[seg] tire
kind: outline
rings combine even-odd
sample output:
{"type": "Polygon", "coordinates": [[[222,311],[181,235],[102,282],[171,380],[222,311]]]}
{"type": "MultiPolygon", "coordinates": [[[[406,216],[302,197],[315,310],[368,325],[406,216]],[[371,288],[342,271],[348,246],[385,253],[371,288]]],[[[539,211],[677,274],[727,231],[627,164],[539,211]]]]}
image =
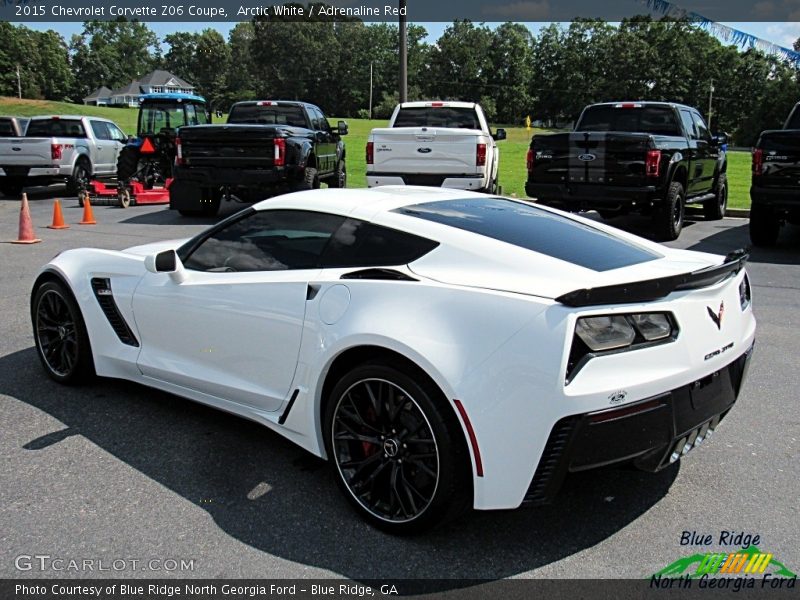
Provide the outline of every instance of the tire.
{"type": "Polygon", "coordinates": [[[132,147],[126,146],[119,152],[117,163],[117,178],[119,182],[126,182],[130,180],[138,170],[139,157],[139,153],[137,149],[132,147]]]}
{"type": "Polygon", "coordinates": [[[24,188],[24,183],[19,181],[12,180],[10,181],[3,181],[0,185],[0,192],[6,197],[16,197],[20,196],[24,188]]]}
{"type": "Polygon", "coordinates": [[[457,416],[434,384],[425,377],[411,371],[402,370],[380,361],[371,361],[355,368],[341,378],[328,397],[324,419],[324,435],[327,452],[334,465],[337,481],[343,493],[364,519],[376,527],[393,534],[410,534],[422,531],[462,514],[472,504],[471,462],[457,416]],[[383,400],[374,405],[375,397],[383,400]]]}
{"type": "Polygon", "coordinates": [[[653,214],[654,226],[654,230],[658,239],[664,241],[669,241],[676,240],[679,236],[683,226],[685,206],[684,199],[684,189],[681,183],[677,182],[672,182],[669,186],[666,196],[661,206],[657,207],[653,214]]]}
{"type": "Polygon", "coordinates": [[[333,176],[328,180],[328,188],[334,188],[340,189],[346,187],[347,178],[346,167],[344,160],[339,160],[337,166],[333,176]]]}
{"type": "Polygon", "coordinates": [[[781,225],[778,217],[770,207],[758,204],[753,204],[750,211],[749,232],[751,241],[755,246],[766,247],[774,246],[777,242],[781,225]]]}
{"type": "Polygon", "coordinates": [[[85,159],[79,159],[76,163],[71,176],[67,179],[66,186],[66,193],[70,196],[76,196],[81,192],[87,189],[91,175],[91,167],[85,159]]]}
{"type": "Polygon", "coordinates": [[[296,187],[297,190],[305,190],[318,189],[320,185],[317,168],[311,167],[306,167],[304,170],[303,177],[296,187]]]}
{"type": "Polygon", "coordinates": [[[47,374],[54,380],[60,383],[69,385],[83,383],[92,378],[95,374],[90,341],[81,312],[70,290],[62,282],[53,280],[42,283],[34,292],[31,307],[31,313],[36,350],[47,374]]]}
{"type": "Polygon", "coordinates": [[[728,197],[727,177],[725,173],[719,174],[716,190],[715,197],[703,203],[703,209],[706,220],[719,220],[723,218],[727,207],[728,197]]]}

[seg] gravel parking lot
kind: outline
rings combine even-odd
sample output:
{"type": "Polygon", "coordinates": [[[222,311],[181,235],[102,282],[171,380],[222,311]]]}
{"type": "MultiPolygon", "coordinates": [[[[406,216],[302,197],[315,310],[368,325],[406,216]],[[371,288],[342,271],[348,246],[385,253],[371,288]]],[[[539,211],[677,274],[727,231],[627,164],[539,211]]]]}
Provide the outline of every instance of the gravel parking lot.
{"type": "MultiPolygon", "coordinates": [[[[797,407],[800,305],[800,229],[784,229],[778,249],[753,252],[750,267],[758,329],[755,357],[739,402],[713,438],[684,461],[656,475],[612,468],[569,477],[555,505],[537,509],[473,514],[423,537],[396,538],[369,528],[345,503],[326,464],[258,425],[155,390],[120,381],[100,380],[88,387],[64,388],[46,378],[34,351],[28,309],[30,286],[39,267],[62,249],[87,245],[113,249],[199,233],[210,221],[183,218],[163,207],[94,207],[97,226],[78,226],[82,213],[74,197],[63,201],[68,230],[46,230],[52,214],[51,189],[31,194],[31,210],[40,244],[28,246],[0,244],[0,459],[0,577],[108,576],[230,578],[238,577],[457,578],[553,577],[558,578],[646,577],[679,558],[707,548],[680,546],[683,530],[714,535],[714,550],[721,530],[759,534],[760,547],[797,573],[800,569],[797,510],[800,424],[797,407]],[[45,555],[67,559],[125,560],[125,568],[108,572],[88,571],[18,570],[20,556],[45,555]]],[[[748,245],[747,220],[704,222],[700,216],[672,246],[722,253],[748,245]]],[[[0,240],[16,239],[19,201],[0,198],[0,240]]],[[[637,230],[642,224],[632,220],[619,223],[637,230]]]]}

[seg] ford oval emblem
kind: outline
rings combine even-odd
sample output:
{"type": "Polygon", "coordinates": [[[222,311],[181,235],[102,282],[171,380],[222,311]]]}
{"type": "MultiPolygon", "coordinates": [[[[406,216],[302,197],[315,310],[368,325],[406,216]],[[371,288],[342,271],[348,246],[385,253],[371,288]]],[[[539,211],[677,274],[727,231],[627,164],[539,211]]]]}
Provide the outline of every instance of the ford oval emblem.
{"type": "Polygon", "coordinates": [[[20,147],[12,147],[12,150],[15,151],[20,151],[23,149],[20,147]]]}
{"type": "Polygon", "coordinates": [[[417,149],[417,151],[420,153],[426,154],[432,152],[432,149],[427,147],[422,147],[417,149]]]}
{"type": "Polygon", "coordinates": [[[578,155],[578,160],[585,162],[589,162],[593,161],[597,158],[596,155],[590,153],[586,153],[584,154],[578,155]]]}

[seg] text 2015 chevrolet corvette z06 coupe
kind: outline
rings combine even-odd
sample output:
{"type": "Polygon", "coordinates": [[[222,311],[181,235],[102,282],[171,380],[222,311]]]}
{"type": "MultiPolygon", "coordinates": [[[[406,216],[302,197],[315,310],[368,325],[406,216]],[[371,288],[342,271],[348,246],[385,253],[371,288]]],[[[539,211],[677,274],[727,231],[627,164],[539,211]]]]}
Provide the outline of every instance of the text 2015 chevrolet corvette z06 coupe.
{"type": "Polygon", "coordinates": [[[453,190],[384,187],[371,190],[317,190],[276,197],[238,213],[192,239],[151,244],[118,251],[79,249],[64,251],[43,268],[33,287],[31,310],[36,347],[47,373],[57,381],[74,384],[94,374],[131,380],[259,421],[334,465],[343,493],[367,521],[396,533],[419,531],[467,509],[504,509],[551,500],[565,473],[623,461],[654,471],[671,464],[710,435],[737,399],[754,342],[755,326],[743,252],[720,256],[667,248],[598,223],[521,201],[453,190]]]}

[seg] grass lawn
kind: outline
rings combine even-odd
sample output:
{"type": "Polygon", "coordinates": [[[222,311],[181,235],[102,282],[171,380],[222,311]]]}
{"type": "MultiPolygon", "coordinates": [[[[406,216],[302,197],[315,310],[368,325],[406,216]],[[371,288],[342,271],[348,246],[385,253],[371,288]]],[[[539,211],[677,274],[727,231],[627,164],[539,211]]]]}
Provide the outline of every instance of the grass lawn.
{"type": "MultiPolygon", "coordinates": [[[[0,115],[30,116],[52,114],[75,114],[106,117],[116,122],[126,134],[135,134],[138,110],[129,108],[113,108],[88,106],[65,103],[0,97],[0,115]]],[[[508,139],[497,143],[500,151],[499,181],[504,194],[525,198],[524,186],[527,175],[525,166],[526,154],[532,134],[547,132],[535,129],[528,131],[523,127],[506,127],[508,139]]],[[[366,187],[365,144],[371,128],[386,126],[387,120],[346,119],[349,126],[349,134],[345,139],[347,154],[348,187],[366,187]]],[[[750,153],[737,151],[728,153],[729,207],[734,208],[749,208],[750,164],[750,153]]],[[[224,122],[227,115],[220,120],[215,118],[215,122],[224,122]]],[[[331,124],[335,125],[337,118],[331,118],[331,124]]]]}

